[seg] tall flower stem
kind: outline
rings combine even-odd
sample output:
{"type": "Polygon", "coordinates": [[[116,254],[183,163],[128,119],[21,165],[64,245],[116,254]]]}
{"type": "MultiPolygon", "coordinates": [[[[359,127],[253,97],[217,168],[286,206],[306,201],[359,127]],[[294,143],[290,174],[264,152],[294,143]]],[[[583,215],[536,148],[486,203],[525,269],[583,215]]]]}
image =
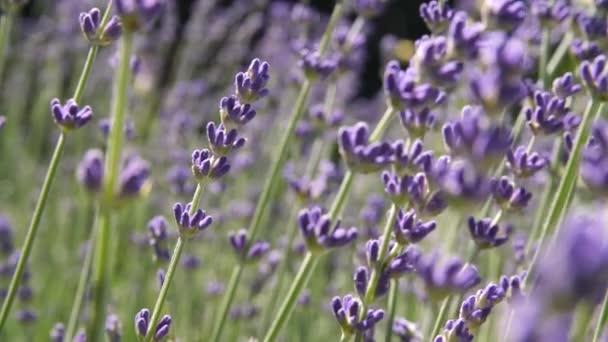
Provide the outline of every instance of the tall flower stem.
{"type": "Polygon", "coordinates": [[[549,58],[550,38],[550,33],[549,29],[545,28],[542,30],[541,43],[540,49],[541,47],[539,62],[539,69],[538,67],[539,74],[538,76],[542,85],[544,91],[549,85],[549,76],[547,68],[547,63],[549,58]]]}
{"type": "Polygon", "coordinates": [[[598,317],[596,326],[594,332],[592,342],[598,342],[603,330],[605,324],[608,319],[608,290],[607,290],[603,300],[602,306],[598,317]]]}
{"type": "Polygon", "coordinates": [[[453,296],[448,296],[450,297],[445,298],[442,303],[439,309],[429,335],[428,336],[431,341],[433,340],[435,336],[437,336],[441,327],[441,325],[444,320],[449,308],[452,301],[453,296]]]}
{"type": "MultiPolygon", "coordinates": [[[[90,274],[94,254],[93,241],[95,240],[96,228],[95,230],[96,224],[94,221],[90,234],[87,247],[86,255],[84,260],[77,287],[65,335],[65,341],[72,341],[78,322],[78,318],[81,312],[85,296],[86,289],[90,274]]],[[[98,209],[96,208],[95,218],[97,218],[97,213],[98,209]]]]}
{"type": "MultiPolygon", "coordinates": [[[[175,275],[183,250],[186,244],[186,240],[181,237],[178,237],[165,277],[151,316],[149,329],[145,339],[146,342],[151,341],[154,335],[154,328],[159,318],[168,293],[169,288],[175,275]]],[[[204,187],[203,184],[199,183],[192,198],[189,214],[191,217],[198,210],[202,196],[204,187]]]]}
{"type": "MultiPolygon", "coordinates": [[[[273,196],[273,190],[278,179],[280,179],[279,174],[285,163],[291,140],[292,140],[296,126],[302,115],[308,99],[313,82],[311,79],[306,79],[302,85],[292,111],[289,121],[282,138],[278,146],[278,151],[273,154],[275,158],[269,171],[266,176],[264,186],[259,199],[251,222],[248,231],[249,237],[249,241],[254,241],[261,222],[268,205],[271,201],[273,196]]],[[[239,264],[234,269],[218,315],[213,329],[211,341],[219,341],[222,333],[226,318],[239,282],[242,271],[243,265],[239,264]]],[[[327,51],[334,29],[342,15],[344,5],[342,1],[338,1],[334,8],[327,27],[322,37],[319,49],[319,54],[322,55],[327,51]]]]}
{"type": "Polygon", "coordinates": [[[94,271],[92,287],[93,309],[89,330],[89,335],[94,341],[98,338],[100,329],[103,324],[107,300],[109,293],[109,287],[111,283],[111,265],[109,261],[110,233],[113,209],[112,204],[119,173],[120,161],[124,140],[124,135],[123,131],[128,93],[128,84],[131,76],[130,63],[130,58],[133,46],[133,32],[124,32],[120,44],[120,59],[115,75],[115,82],[113,87],[112,120],[108,144],[108,150],[105,160],[105,174],[103,195],[98,223],[98,227],[94,265],[94,271]]]}
{"type": "Polygon", "coordinates": [[[399,280],[397,279],[392,279],[390,282],[390,286],[388,300],[388,318],[386,327],[385,338],[385,342],[390,342],[392,338],[392,334],[393,330],[392,328],[395,316],[397,303],[397,296],[398,292],[399,280]]]}
{"type": "MultiPolygon", "coordinates": [[[[6,321],[20,283],[34,243],[42,216],[45,208],[49,193],[53,183],[57,169],[64,151],[66,136],[66,132],[62,131],[59,136],[38,198],[36,206],[29,225],[25,241],[22,247],[19,259],[0,313],[0,331],[2,330],[6,321]]],[[[74,101],[78,102],[82,95],[98,50],[98,46],[91,46],[90,48],[73,97],[74,101]]],[[[9,15],[0,20],[0,78],[3,70],[6,40],[11,25],[12,17],[9,15]]],[[[110,6],[108,6],[104,15],[104,21],[110,15],[110,6]]]]}
{"type": "MultiPolygon", "coordinates": [[[[298,273],[272,324],[264,339],[265,342],[270,342],[274,341],[293,310],[297,299],[301,291],[307,284],[311,274],[313,273],[320,256],[313,255],[309,252],[300,266],[298,273]]],[[[354,175],[351,171],[348,171],[343,179],[340,187],[331,207],[329,214],[332,221],[340,216],[353,183],[354,175]]],[[[391,118],[393,117],[396,110],[389,107],[381,118],[378,124],[370,136],[370,142],[378,141],[388,127],[391,118]]]]}
{"type": "Polygon", "coordinates": [[[11,33],[14,21],[14,13],[7,13],[0,18],[0,81],[4,73],[5,66],[6,62],[6,54],[7,46],[9,42],[10,34],[11,33]]]}

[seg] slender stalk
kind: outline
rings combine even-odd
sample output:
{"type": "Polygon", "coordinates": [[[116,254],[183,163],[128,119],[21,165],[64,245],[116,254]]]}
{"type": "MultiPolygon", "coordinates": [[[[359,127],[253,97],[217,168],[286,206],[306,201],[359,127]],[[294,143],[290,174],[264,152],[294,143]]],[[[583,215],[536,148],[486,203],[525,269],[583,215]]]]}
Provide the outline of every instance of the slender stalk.
{"type": "MultiPolygon", "coordinates": [[[[84,262],[82,268],[79,279],[67,327],[65,337],[65,341],[72,341],[74,334],[75,334],[79,316],[81,312],[84,299],[92,265],[94,252],[93,243],[95,239],[96,226],[95,221],[91,230],[84,262]]],[[[97,214],[95,216],[97,219],[97,214]]]]}
{"type": "MultiPolygon", "coordinates": [[[[179,236],[173,252],[165,278],[158,296],[151,316],[149,329],[145,340],[146,342],[151,341],[154,335],[153,331],[155,328],[168,293],[169,288],[175,275],[183,250],[186,244],[186,240],[183,239],[179,236]]],[[[199,183],[192,198],[190,210],[189,214],[192,215],[198,210],[202,196],[204,187],[203,184],[199,183]]]]}
{"type": "Polygon", "coordinates": [[[538,67],[539,74],[539,78],[541,82],[543,89],[547,89],[549,85],[549,75],[547,71],[547,64],[549,56],[550,40],[550,33],[549,29],[545,28],[542,30],[541,43],[541,48],[539,62],[539,69],[538,67]]]}
{"type": "Polygon", "coordinates": [[[440,330],[442,322],[444,321],[449,307],[451,303],[451,301],[453,297],[451,296],[444,299],[441,305],[433,325],[433,327],[429,335],[428,336],[430,340],[433,340],[435,336],[437,336],[440,330]]]}
{"type": "Polygon", "coordinates": [[[25,241],[21,249],[19,260],[16,266],[15,271],[12,277],[10,285],[0,313],[0,332],[4,326],[14,300],[28,260],[31,253],[38,229],[39,225],[49,194],[63,151],[66,137],[63,131],[59,136],[40,194],[28,230],[25,241]]]}
{"type": "Polygon", "coordinates": [[[8,13],[0,18],[0,81],[4,73],[5,66],[6,62],[6,53],[7,47],[14,22],[14,13],[8,13]]]}
{"type": "Polygon", "coordinates": [[[582,303],[575,309],[573,326],[570,332],[569,340],[574,341],[584,341],[586,337],[590,336],[587,333],[590,322],[592,318],[593,310],[591,306],[586,303],[582,303]]]}
{"type": "Polygon", "coordinates": [[[105,313],[105,309],[111,281],[111,265],[108,261],[109,257],[112,208],[112,202],[118,178],[121,154],[124,141],[124,135],[123,131],[128,93],[127,89],[131,74],[129,62],[133,45],[133,32],[124,32],[120,44],[120,59],[115,75],[115,81],[113,91],[113,102],[112,111],[113,115],[108,144],[108,150],[105,161],[105,167],[104,192],[100,210],[98,238],[96,246],[92,292],[93,302],[93,315],[90,322],[89,335],[94,341],[99,335],[99,331],[103,324],[105,313]]]}
{"type": "Polygon", "coordinates": [[[265,342],[270,342],[275,341],[283,326],[286,323],[290,316],[301,291],[307,283],[317,264],[319,257],[308,252],[305,257],[302,263],[299,271],[290,290],[269,330],[263,340],[265,342]]]}
{"type": "Polygon", "coordinates": [[[566,32],[560,43],[553,54],[547,65],[547,73],[549,76],[553,76],[563,58],[568,51],[571,43],[573,39],[573,35],[572,32],[566,32]]]}
{"type": "Polygon", "coordinates": [[[608,290],[607,290],[604,298],[603,301],[597,321],[593,336],[592,342],[598,342],[603,330],[605,324],[608,319],[608,290]]]}
{"type": "MultiPolygon", "coordinates": [[[[273,188],[280,172],[283,168],[295,128],[304,111],[313,82],[307,78],[302,85],[292,111],[288,125],[280,142],[278,151],[267,176],[266,175],[264,186],[256,207],[253,218],[248,230],[250,241],[254,241],[267,206],[270,202],[273,196],[273,188]]],[[[233,272],[235,279],[231,279],[230,286],[225,293],[219,315],[216,320],[212,335],[212,341],[219,341],[221,337],[224,324],[235,293],[235,288],[239,282],[243,266],[239,264],[235,268],[233,272]]],[[[342,15],[344,4],[340,0],[334,7],[330,20],[321,40],[319,48],[319,54],[322,55],[327,51],[334,29],[342,15]]]]}
{"type": "Polygon", "coordinates": [[[386,327],[385,340],[387,342],[391,341],[393,329],[392,328],[395,315],[396,311],[397,302],[398,284],[399,279],[392,279],[390,286],[388,300],[388,318],[386,327]]]}
{"type": "Polygon", "coordinates": [[[97,45],[93,45],[89,49],[86,60],[84,65],[83,70],[78,81],[76,89],[73,96],[74,101],[77,103],[79,102],[81,98],[92,67],[94,61],[98,52],[99,47],[97,45]]]}

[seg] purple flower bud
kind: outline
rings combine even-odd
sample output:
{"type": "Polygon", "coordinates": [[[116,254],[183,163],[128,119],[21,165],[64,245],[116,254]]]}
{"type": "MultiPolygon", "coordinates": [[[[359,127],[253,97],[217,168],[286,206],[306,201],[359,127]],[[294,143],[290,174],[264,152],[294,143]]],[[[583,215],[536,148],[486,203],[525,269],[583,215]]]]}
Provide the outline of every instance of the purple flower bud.
{"type": "Polygon", "coordinates": [[[547,0],[536,0],[530,3],[530,8],[531,14],[538,17],[543,25],[549,28],[553,28],[560,24],[564,22],[570,17],[571,13],[571,9],[569,5],[564,1],[558,0],[554,2],[550,2],[547,0]]]}
{"type": "Polygon", "coordinates": [[[211,225],[212,221],[212,217],[207,215],[202,209],[196,209],[195,211],[191,210],[191,203],[184,205],[180,203],[176,203],[173,208],[175,220],[178,226],[180,234],[184,239],[189,239],[195,236],[199,231],[203,231],[211,225]]]}
{"type": "Polygon", "coordinates": [[[520,211],[526,207],[533,195],[523,187],[516,188],[516,185],[510,181],[508,177],[504,176],[499,179],[494,179],[491,181],[492,195],[497,204],[504,210],[520,211]]]}
{"type": "Polygon", "coordinates": [[[473,341],[474,336],[470,332],[465,321],[461,319],[456,320],[448,320],[445,326],[443,333],[435,338],[433,342],[449,342],[453,341],[464,342],[469,342],[473,341]]]}
{"type": "Polygon", "coordinates": [[[265,255],[270,251],[270,243],[263,241],[257,241],[250,243],[247,236],[247,230],[243,229],[236,232],[231,232],[229,235],[229,240],[231,244],[233,249],[239,258],[241,262],[250,263],[257,262],[265,255]]]}
{"type": "Polygon", "coordinates": [[[417,78],[414,70],[410,68],[406,71],[402,70],[397,61],[390,61],[386,66],[383,85],[388,104],[393,108],[401,110],[405,108],[413,109],[417,109],[425,107],[430,107],[442,103],[446,96],[438,89],[428,84],[417,84],[417,78]]]}
{"type": "Polygon", "coordinates": [[[395,336],[399,337],[401,342],[422,342],[423,340],[421,332],[419,328],[416,324],[409,321],[405,319],[400,317],[396,317],[393,322],[392,330],[395,336]]]}
{"type": "Polygon", "coordinates": [[[433,177],[438,184],[444,196],[449,203],[458,207],[466,207],[470,205],[478,204],[486,199],[490,192],[490,183],[486,176],[475,169],[469,162],[460,160],[458,161],[448,162],[444,165],[435,166],[433,177]]]}
{"type": "Polygon", "coordinates": [[[453,10],[448,6],[437,1],[434,0],[427,3],[422,3],[420,7],[420,15],[432,33],[437,34],[441,34],[446,30],[453,15],[453,10]]]}
{"type": "Polygon", "coordinates": [[[512,232],[513,228],[510,224],[504,227],[500,227],[497,223],[493,223],[492,218],[486,218],[477,220],[473,217],[469,217],[468,224],[469,231],[478,249],[486,249],[500,246],[507,242],[512,232]]]}
{"type": "Polygon", "coordinates": [[[584,149],[581,164],[581,177],[590,190],[601,195],[608,193],[608,122],[599,119],[594,125],[592,129],[592,139],[584,149]]]}
{"type": "Polygon", "coordinates": [[[149,27],[156,18],[164,11],[165,3],[163,0],[149,0],[145,1],[137,0],[116,0],[115,5],[117,14],[121,17],[124,29],[131,32],[140,30],[140,29],[149,27]]]}
{"type": "Polygon", "coordinates": [[[426,132],[434,128],[436,120],[436,115],[427,108],[423,108],[418,110],[407,109],[399,113],[400,121],[402,125],[406,130],[412,138],[422,138],[425,136],[426,132]]]}
{"type": "Polygon", "coordinates": [[[526,147],[520,146],[514,151],[509,149],[506,156],[508,168],[518,177],[525,178],[531,177],[548,165],[547,159],[536,152],[528,153],[526,147]]]}
{"type": "Polygon", "coordinates": [[[362,333],[371,329],[384,317],[384,311],[382,310],[369,309],[366,316],[360,321],[359,317],[362,306],[359,300],[351,295],[347,295],[342,298],[338,297],[334,297],[331,303],[332,311],[341,327],[343,335],[350,336],[358,332],[362,333]]]}
{"type": "Polygon", "coordinates": [[[414,271],[419,258],[420,258],[421,254],[418,248],[414,246],[408,246],[408,248],[402,253],[389,262],[386,271],[389,276],[393,278],[397,278],[414,271]]]}
{"type": "Polygon", "coordinates": [[[55,121],[62,129],[67,131],[79,128],[89,122],[93,115],[93,112],[90,106],[87,106],[80,108],[73,99],[68,100],[63,106],[59,100],[56,98],[51,101],[51,111],[55,121]]]}
{"type": "Polygon", "coordinates": [[[6,256],[10,255],[13,251],[14,247],[13,236],[13,229],[11,224],[9,220],[4,216],[0,215],[0,253],[6,256]]]}
{"type": "Polygon", "coordinates": [[[159,215],[151,219],[148,223],[148,234],[149,238],[148,243],[152,247],[154,251],[154,255],[157,260],[165,261],[169,261],[171,256],[169,248],[167,243],[168,235],[168,225],[164,217],[159,215]]]}
{"type": "Polygon", "coordinates": [[[454,15],[450,23],[447,38],[447,47],[448,55],[454,58],[464,61],[477,58],[479,53],[481,39],[483,31],[483,25],[479,23],[469,24],[467,22],[467,15],[463,12],[459,12],[454,15]]]}
{"type": "Polygon", "coordinates": [[[38,317],[37,313],[35,311],[28,309],[24,309],[17,311],[15,315],[17,320],[20,324],[27,325],[33,324],[37,321],[38,317]]]}
{"type": "Polygon", "coordinates": [[[374,239],[370,240],[368,240],[366,244],[366,250],[367,262],[370,267],[371,267],[376,264],[379,260],[380,244],[380,240],[374,239]]]}
{"type": "Polygon", "coordinates": [[[354,282],[355,288],[360,297],[364,297],[367,290],[369,278],[368,280],[368,272],[366,267],[361,266],[356,269],[354,276],[354,282]]]}
{"type": "Polygon", "coordinates": [[[337,69],[338,65],[338,58],[332,57],[320,56],[317,51],[311,51],[307,49],[302,49],[300,52],[301,59],[300,59],[298,64],[304,71],[304,73],[308,79],[315,79],[317,78],[326,79],[331,76],[333,72],[337,69]]]}
{"type": "Polygon", "coordinates": [[[570,71],[561,76],[557,78],[553,81],[553,85],[552,89],[556,96],[560,98],[565,99],[578,93],[583,88],[579,84],[575,83],[573,74],[570,71]]]}
{"type": "Polygon", "coordinates": [[[108,342],[120,342],[122,339],[122,323],[119,317],[115,314],[111,314],[106,318],[105,325],[105,329],[106,337],[108,342]]]}
{"type": "Polygon", "coordinates": [[[420,219],[416,219],[416,212],[413,210],[406,212],[400,209],[397,215],[393,230],[395,234],[395,238],[399,244],[406,245],[420,242],[431,232],[436,228],[436,222],[432,221],[424,222],[420,219]]]}
{"type": "Polygon", "coordinates": [[[160,341],[162,340],[168,335],[172,321],[171,316],[167,315],[164,315],[160,320],[156,326],[153,337],[155,342],[156,341],[160,341]]]}
{"type": "Polygon", "coordinates": [[[598,55],[592,62],[586,61],[582,61],[580,68],[580,75],[588,91],[594,96],[603,100],[608,99],[608,75],[605,71],[606,61],[606,57],[603,55],[598,55]]]}
{"type": "Polygon", "coordinates": [[[416,41],[416,51],[411,60],[412,69],[420,81],[427,82],[434,86],[442,89],[447,88],[449,89],[454,87],[458,81],[463,68],[463,63],[459,61],[450,61],[446,62],[447,50],[447,42],[445,37],[439,36],[433,37],[425,36],[416,41]]]}
{"type": "Polygon", "coordinates": [[[247,104],[252,103],[266,96],[270,91],[265,87],[270,77],[268,73],[269,69],[269,65],[268,63],[257,58],[254,58],[246,72],[239,72],[235,78],[235,93],[241,103],[247,104]]]}
{"type": "Polygon", "coordinates": [[[340,151],[346,163],[353,172],[368,173],[376,172],[394,162],[395,158],[393,149],[390,144],[383,142],[369,142],[369,127],[365,122],[360,122],[351,127],[343,127],[339,130],[338,137],[338,142],[340,147],[340,151]]]}
{"type": "Polygon", "coordinates": [[[313,207],[309,209],[302,209],[299,214],[297,221],[301,232],[306,242],[308,249],[313,253],[322,253],[327,249],[339,247],[346,245],[355,240],[358,236],[357,229],[353,227],[347,229],[341,228],[339,219],[332,227],[332,223],[328,214],[324,214],[320,207],[313,207]]]}
{"type": "Polygon", "coordinates": [[[65,327],[63,323],[60,322],[55,324],[51,330],[49,335],[51,342],[64,342],[65,334],[65,327]]]}
{"type": "Polygon", "coordinates": [[[117,16],[113,16],[105,25],[103,29],[100,32],[101,18],[100,10],[97,8],[93,8],[88,12],[80,13],[79,19],[81,30],[88,41],[93,45],[106,46],[119,39],[122,33],[122,26],[120,20],[117,16]]]}
{"type": "Polygon", "coordinates": [[[574,39],[570,46],[570,50],[579,61],[590,61],[602,54],[602,50],[599,46],[597,42],[584,40],[580,39],[574,39]]]}
{"type": "Polygon", "coordinates": [[[201,182],[207,178],[214,179],[218,179],[225,175],[230,169],[227,158],[224,156],[216,157],[208,149],[204,149],[200,150],[195,150],[192,154],[192,170],[193,174],[198,181],[201,182]]]}
{"type": "Polygon", "coordinates": [[[104,161],[103,152],[98,149],[91,149],[86,152],[83,160],[79,163],[76,174],[78,180],[84,187],[88,191],[96,193],[100,191],[103,184],[104,166],[104,161]]]}
{"type": "Polygon", "coordinates": [[[252,120],[256,115],[256,111],[252,108],[251,104],[245,103],[241,104],[234,95],[229,97],[223,97],[220,102],[220,115],[222,123],[227,127],[236,126],[242,126],[252,120]]]}
{"type": "Polygon", "coordinates": [[[149,327],[150,321],[149,323],[150,317],[150,311],[146,308],[144,308],[139,311],[135,316],[135,330],[137,335],[142,338],[146,336],[149,327]]]}
{"type": "Polygon", "coordinates": [[[566,100],[562,98],[555,96],[548,92],[536,92],[534,95],[535,108],[526,108],[524,113],[529,127],[535,135],[543,134],[550,135],[563,132],[565,130],[569,131],[575,129],[580,123],[580,119],[578,115],[574,114],[566,104],[566,100]]]}
{"type": "Polygon", "coordinates": [[[507,31],[512,31],[524,22],[527,15],[527,9],[524,1],[518,0],[490,0],[484,2],[484,5],[482,9],[486,22],[489,27],[503,29],[507,31]]]}
{"type": "Polygon", "coordinates": [[[239,137],[236,129],[226,130],[223,124],[216,126],[214,122],[209,122],[207,125],[207,137],[210,147],[214,154],[222,155],[226,155],[232,151],[238,149],[244,145],[246,141],[244,137],[239,137]]]}
{"type": "Polygon", "coordinates": [[[150,173],[149,163],[137,156],[131,156],[126,158],[125,158],[119,178],[119,196],[123,198],[128,198],[140,195],[148,190],[150,173]]]}
{"type": "Polygon", "coordinates": [[[480,283],[481,278],[475,266],[466,266],[457,258],[452,258],[440,266],[438,262],[439,256],[436,252],[430,255],[417,260],[416,270],[419,277],[423,280],[429,296],[433,301],[440,301],[452,293],[463,293],[480,283]]]}

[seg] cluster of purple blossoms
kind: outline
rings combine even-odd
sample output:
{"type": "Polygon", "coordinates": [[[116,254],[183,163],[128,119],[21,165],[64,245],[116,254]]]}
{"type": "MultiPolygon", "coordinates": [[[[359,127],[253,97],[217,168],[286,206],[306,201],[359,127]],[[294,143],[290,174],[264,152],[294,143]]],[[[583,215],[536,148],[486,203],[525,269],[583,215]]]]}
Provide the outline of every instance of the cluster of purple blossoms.
{"type": "Polygon", "coordinates": [[[81,13],[79,17],[80,25],[82,32],[87,40],[93,45],[106,46],[119,39],[122,34],[122,26],[119,18],[116,16],[111,17],[107,23],[102,27],[100,27],[102,23],[101,13],[98,8],[92,8],[90,11],[81,13]]]}

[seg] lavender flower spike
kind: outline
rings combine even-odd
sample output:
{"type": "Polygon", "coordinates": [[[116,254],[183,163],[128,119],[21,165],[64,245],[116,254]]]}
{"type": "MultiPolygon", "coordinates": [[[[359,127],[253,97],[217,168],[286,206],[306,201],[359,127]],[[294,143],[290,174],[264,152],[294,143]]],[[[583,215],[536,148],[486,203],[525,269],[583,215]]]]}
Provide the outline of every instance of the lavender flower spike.
{"type": "Polygon", "coordinates": [[[454,13],[452,9],[446,4],[442,4],[439,2],[434,0],[427,3],[421,4],[419,11],[422,18],[432,33],[437,34],[442,33],[446,31],[454,13]]]}
{"type": "Polygon", "coordinates": [[[559,77],[554,80],[552,89],[555,94],[560,98],[565,99],[576,94],[580,92],[582,88],[579,84],[575,83],[573,74],[570,72],[568,72],[563,75],[559,77]]]}
{"type": "Polygon", "coordinates": [[[149,179],[150,175],[149,163],[137,156],[132,156],[125,159],[119,178],[119,196],[122,198],[128,198],[141,195],[142,194],[149,190],[150,183],[149,179]]]}
{"type": "Polygon", "coordinates": [[[328,214],[324,214],[320,207],[313,207],[309,209],[302,209],[298,216],[298,224],[310,252],[319,254],[330,248],[334,248],[343,246],[355,240],[358,236],[357,229],[353,227],[346,229],[340,227],[340,220],[334,224],[332,230],[332,223],[328,214]]]}
{"type": "Polygon", "coordinates": [[[414,210],[406,212],[399,210],[394,226],[395,238],[399,244],[406,245],[420,242],[430,233],[435,229],[436,225],[435,221],[424,222],[420,219],[416,219],[416,214],[414,210]]]}
{"type": "Polygon", "coordinates": [[[362,333],[373,328],[384,316],[384,310],[379,310],[369,309],[363,320],[359,320],[360,310],[362,309],[362,305],[359,300],[351,295],[347,295],[342,298],[338,297],[334,297],[331,303],[332,311],[334,315],[341,327],[342,333],[346,336],[351,336],[358,332],[362,333]]]}
{"type": "Polygon", "coordinates": [[[500,246],[508,241],[513,229],[511,225],[508,225],[502,229],[497,223],[493,223],[491,218],[486,218],[477,220],[473,217],[469,217],[468,222],[469,231],[478,249],[486,249],[500,246]],[[502,236],[498,236],[500,232],[502,236]]]}
{"type": "Polygon", "coordinates": [[[385,142],[369,143],[369,127],[365,122],[360,122],[351,127],[342,127],[338,133],[339,138],[338,142],[340,147],[340,151],[346,163],[353,172],[368,173],[376,172],[394,162],[394,152],[390,144],[385,142]]]}
{"type": "Polygon", "coordinates": [[[523,146],[519,146],[515,151],[509,150],[506,155],[508,168],[518,177],[525,178],[531,177],[548,165],[547,159],[536,152],[531,153],[527,152],[527,148],[523,146]]]}
{"type": "Polygon", "coordinates": [[[466,325],[465,321],[461,319],[456,320],[450,320],[446,323],[443,334],[434,338],[434,342],[469,342],[473,341],[474,336],[470,332],[466,325]]]}
{"type": "Polygon", "coordinates": [[[126,31],[132,32],[149,27],[152,23],[163,11],[165,7],[165,0],[149,0],[145,1],[137,0],[116,0],[115,3],[117,13],[121,18],[123,26],[126,31]]]}
{"type": "Polygon", "coordinates": [[[90,121],[93,115],[93,112],[90,106],[87,106],[80,108],[73,99],[68,100],[63,106],[59,99],[55,98],[50,103],[53,116],[56,123],[58,125],[64,130],[68,131],[74,129],[80,128],[90,121]]]}
{"type": "Polygon", "coordinates": [[[399,338],[401,342],[422,342],[423,338],[418,326],[414,323],[400,317],[396,317],[393,323],[392,330],[395,335],[399,338]]]}
{"type": "Polygon", "coordinates": [[[207,125],[207,138],[210,145],[211,149],[215,154],[222,155],[226,155],[233,150],[238,149],[244,145],[247,139],[238,136],[238,133],[236,129],[231,129],[227,131],[223,124],[216,126],[214,122],[209,122],[207,125]]]}
{"type": "Polygon", "coordinates": [[[106,46],[117,40],[122,35],[122,26],[120,20],[117,16],[113,16],[106,24],[100,33],[101,15],[99,8],[94,8],[87,12],[81,13],[79,17],[80,25],[82,31],[87,40],[93,45],[106,46]]]}
{"type": "Polygon", "coordinates": [[[304,71],[305,76],[309,79],[315,79],[317,78],[326,79],[330,77],[338,67],[338,60],[334,58],[325,56],[320,56],[317,51],[311,51],[307,49],[303,49],[300,53],[301,57],[299,65],[304,71]]]}
{"type": "Polygon", "coordinates": [[[59,322],[54,325],[49,335],[51,342],[64,342],[65,334],[65,328],[64,324],[59,322]]]}
{"type": "Polygon", "coordinates": [[[235,92],[240,102],[245,104],[252,103],[266,96],[270,91],[265,87],[270,77],[268,73],[269,69],[269,65],[268,63],[257,58],[254,58],[246,72],[239,72],[235,78],[235,92]]]}
{"type": "Polygon", "coordinates": [[[195,150],[192,154],[192,171],[195,178],[200,182],[205,181],[206,178],[214,179],[218,179],[225,175],[230,169],[227,158],[225,156],[215,157],[208,149],[204,149],[200,150],[195,150]]]}
{"type": "Polygon", "coordinates": [[[117,315],[112,314],[107,317],[105,324],[105,328],[106,336],[108,342],[121,342],[122,338],[122,323],[117,315]]]}
{"type": "Polygon", "coordinates": [[[180,203],[176,203],[173,208],[175,221],[176,221],[181,237],[187,240],[194,237],[199,231],[203,231],[209,227],[213,221],[211,216],[209,216],[201,209],[197,209],[192,215],[190,214],[191,204],[184,205],[180,203]]]}
{"type": "Polygon", "coordinates": [[[496,304],[500,303],[504,299],[506,294],[502,287],[496,284],[490,283],[485,288],[478,290],[476,294],[469,297],[461,304],[460,311],[460,319],[464,320],[467,326],[470,331],[476,331],[487,318],[496,304]]]}
{"type": "Polygon", "coordinates": [[[256,111],[252,108],[251,104],[241,104],[235,96],[231,96],[222,98],[220,102],[220,115],[222,123],[227,127],[238,126],[243,126],[251,120],[256,116],[256,111]]]}
{"type": "Polygon", "coordinates": [[[161,341],[168,335],[172,321],[171,316],[167,315],[164,315],[160,320],[156,327],[154,332],[153,339],[155,341],[161,341]]]}
{"type": "Polygon", "coordinates": [[[253,263],[259,260],[270,251],[270,243],[263,241],[256,241],[249,245],[247,234],[247,230],[242,229],[236,232],[231,232],[229,235],[229,239],[233,249],[239,258],[241,262],[249,263],[253,263]]]}
{"type": "Polygon", "coordinates": [[[604,101],[608,99],[608,73],[606,73],[606,56],[600,55],[595,58],[592,62],[586,61],[583,62],[580,67],[580,74],[585,86],[592,96],[593,96],[604,101]]]}
{"type": "Polygon", "coordinates": [[[148,243],[152,247],[154,251],[154,255],[157,260],[164,261],[169,261],[171,257],[171,254],[167,244],[168,236],[168,225],[164,217],[159,215],[152,218],[148,223],[148,234],[149,238],[148,243]]]}
{"type": "Polygon", "coordinates": [[[141,341],[146,335],[150,324],[149,319],[150,321],[150,313],[149,309],[145,308],[139,311],[135,316],[135,331],[139,341],[141,341]]]}
{"type": "Polygon", "coordinates": [[[491,181],[492,194],[495,201],[503,210],[510,211],[519,211],[524,209],[528,204],[532,197],[532,193],[528,191],[523,187],[518,187],[506,176],[504,176],[499,179],[495,179],[491,181]]]}
{"type": "Polygon", "coordinates": [[[435,253],[428,256],[420,258],[416,266],[416,271],[423,281],[427,290],[429,297],[434,301],[440,301],[452,293],[463,293],[480,283],[481,278],[476,267],[472,266],[465,266],[463,262],[457,258],[452,258],[442,265],[438,265],[439,254],[435,253]]]}

